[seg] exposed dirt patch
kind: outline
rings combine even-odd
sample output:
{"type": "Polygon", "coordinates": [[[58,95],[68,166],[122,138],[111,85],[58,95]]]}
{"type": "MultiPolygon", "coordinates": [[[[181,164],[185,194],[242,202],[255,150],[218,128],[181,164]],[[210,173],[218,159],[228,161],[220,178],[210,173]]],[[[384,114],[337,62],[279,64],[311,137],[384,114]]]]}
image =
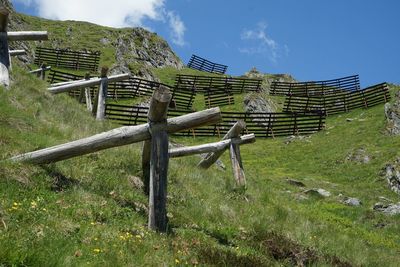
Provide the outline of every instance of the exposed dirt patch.
{"type": "Polygon", "coordinates": [[[336,256],[328,255],[321,253],[311,248],[304,247],[292,240],[280,234],[273,232],[269,232],[262,236],[258,236],[254,238],[256,242],[253,243],[259,244],[259,249],[263,250],[267,254],[268,254],[278,261],[282,261],[297,266],[301,266],[318,265],[318,263],[322,263],[329,264],[333,266],[342,267],[350,267],[354,265],[345,260],[340,259],[336,256]]]}

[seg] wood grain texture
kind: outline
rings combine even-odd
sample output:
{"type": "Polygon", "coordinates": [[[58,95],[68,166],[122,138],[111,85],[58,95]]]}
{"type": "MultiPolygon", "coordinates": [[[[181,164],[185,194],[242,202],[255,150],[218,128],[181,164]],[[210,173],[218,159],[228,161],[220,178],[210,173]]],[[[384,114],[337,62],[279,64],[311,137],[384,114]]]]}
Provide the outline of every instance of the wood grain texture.
{"type": "MultiPolygon", "coordinates": [[[[30,162],[36,164],[44,164],[63,160],[95,152],[106,149],[130,144],[150,139],[149,124],[148,123],[136,126],[127,126],[118,128],[89,137],[63,144],[47,148],[13,157],[11,160],[16,161],[30,162]]],[[[209,124],[215,124],[221,120],[221,116],[219,107],[189,114],[174,118],[168,119],[166,129],[168,133],[173,133],[209,124]]]]}
{"type": "MultiPolygon", "coordinates": [[[[198,167],[205,169],[207,169],[218,160],[219,157],[223,154],[225,150],[214,152],[207,154],[205,158],[199,162],[198,167]]],[[[242,120],[238,120],[225,135],[222,140],[232,139],[230,138],[238,137],[243,130],[245,129],[246,125],[244,121],[242,120]]]]}
{"type": "MultiPolygon", "coordinates": [[[[102,78],[93,78],[95,79],[86,80],[82,81],[82,80],[78,81],[74,81],[66,84],[59,85],[52,87],[48,88],[48,91],[54,94],[62,93],[65,92],[69,92],[69,91],[87,87],[95,86],[100,84],[102,80],[102,78]]],[[[129,79],[129,74],[121,74],[117,75],[111,76],[107,79],[109,83],[123,80],[128,79],[129,79]]]]}

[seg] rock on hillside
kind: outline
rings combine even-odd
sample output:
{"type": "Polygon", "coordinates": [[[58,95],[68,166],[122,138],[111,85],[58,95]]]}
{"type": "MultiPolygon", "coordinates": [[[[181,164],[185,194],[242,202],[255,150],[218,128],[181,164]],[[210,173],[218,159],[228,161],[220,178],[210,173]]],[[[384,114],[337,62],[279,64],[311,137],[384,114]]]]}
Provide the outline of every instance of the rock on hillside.
{"type": "Polygon", "coordinates": [[[393,104],[387,103],[385,105],[385,113],[387,121],[387,125],[386,127],[389,134],[394,135],[400,135],[400,91],[397,91],[395,95],[395,100],[393,104]]]}
{"type": "Polygon", "coordinates": [[[112,73],[130,73],[136,76],[152,80],[157,80],[150,69],[155,68],[160,68],[169,66],[179,69],[183,67],[183,63],[164,40],[155,33],[152,33],[142,28],[129,28],[117,29],[96,25],[91,23],[75,21],[56,21],[39,18],[17,13],[15,11],[9,0],[0,0],[11,11],[9,29],[14,31],[27,30],[47,30],[49,33],[49,41],[43,42],[13,42],[10,46],[14,49],[24,49],[28,51],[28,56],[19,57],[24,63],[31,64],[33,61],[33,55],[36,46],[41,45],[48,47],[55,48],[98,51],[102,53],[100,64],[109,66],[112,73]]]}
{"type": "Polygon", "coordinates": [[[250,78],[254,78],[263,79],[263,82],[262,87],[265,92],[269,93],[271,86],[271,85],[273,81],[286,82],[296,82],[296,81],[291,75],[287,74],[272,74],[262,73],[258,71],[254,66],[249,72],[245,73],[244,77],[245,76],[250,78]]]}

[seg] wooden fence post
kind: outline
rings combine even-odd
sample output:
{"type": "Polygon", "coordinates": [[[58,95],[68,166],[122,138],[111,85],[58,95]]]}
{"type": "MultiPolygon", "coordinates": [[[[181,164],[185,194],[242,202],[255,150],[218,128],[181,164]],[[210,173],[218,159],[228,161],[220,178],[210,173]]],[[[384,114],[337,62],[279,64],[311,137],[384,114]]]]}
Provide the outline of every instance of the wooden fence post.
{"type": "MultiPolygon", "coordinates": [[[[169,104],[171,100],[171,95],[167,87],[161,86],[153,92],[153,96],[150,103],[150,107],[148,115],[149,129],[151,135],[150,152],[150,164],[149,195],[149,218],[148,225],[149,229],[166,232],[167,228],[166,204],[167,196],[167,180],[169,156],[168,153],[168,147],[169,143],[168,138],[168,134],[166,130],[167,126],[167,113],[169,104]]],[[[148,152],[148,148],[144,144],[144,153],[148,152]]],[[[146,162],[144,167],[148,168],[146,162]]]]}
{"type": "Polygon", "coordinates": [[[101,82],[99,86],[98,95],[98,101],[96,115],[96,120],[104,120],[105,116],[105,104],[107,96],[108,86],[108,80],[107,75],[108,69],[107,67],[103,67],[101,71],[101,82]]]}
{"type": "MultiPolygon", "coordinates": [[[[83,90],[85,90],[84,94],[85,92],[85,98],[87,109],[88,111],[92,112],[93,107],[92,105],[91,88],[88,87],[83,90]]],[[[86,79],[84,80],[90,80],[90,73],[86,73],[84,78],[86,79]]]]}
{"type": "Polygon", "coordinates": [[[39,77],[43,80],[45,80],[45,73],[47,69],[47,67],[46,63],[42,63],[40,67],[41,71],[37,73],[37,77],[39,77]]]}
{"type": "MultiPolygon", "coordinates": [[[[246,126],[245,122],[242,120],[238,120],[240,121],[237,121],[223,138],[222,140],[230,139],[233,138],[238,137],[243,130],[246,126]]],[[[207,169],[214,163],[218,160],[219,157],[223,154],[224,150],[219,152],[211,153],[207,154],[205,158],[199,162],[198,167],[202,168],[207,169]]]]}
{"type": "Polygon", "coordinates": [[[7,28],[9,12],[4,6],[3,4],[0,4],[0,85],[4,85],[7,89],[10,83],[9,73],[10,63],[9,48],[8,43],[7,28]]]}
{"type": "Polygon", "coordinates": [[[245,188],[246,186],[246,180],[242,162],[240,152],[239,145],[237,144],[231,143],[230,148],[230,157],[232,165],[233,172],[237,186],[241,188],[245,188]]]}
{"type": "MultiPolygon", "coordinates": [[[[158,117],[159,111],[151,109],[165,109],[164,105],[165,105],[167,100],[168,100],[168,106],[172,98],[172,97],[167,87],[161,86],[155,90],[152,97],[148,114],[148,123],[160,121],[164,120],[158,117]],[[169,100],[167,99],[167,93],[169,94],[169,100]]],[[[150,187],[150,169],[151,147],[151,140],[147,140],[143,142],[142,153],[142,171],[144,187],[144,191],[148,196],[150,187]]],[[[161,114],[166,115],[167,114],[161,114]]]]}

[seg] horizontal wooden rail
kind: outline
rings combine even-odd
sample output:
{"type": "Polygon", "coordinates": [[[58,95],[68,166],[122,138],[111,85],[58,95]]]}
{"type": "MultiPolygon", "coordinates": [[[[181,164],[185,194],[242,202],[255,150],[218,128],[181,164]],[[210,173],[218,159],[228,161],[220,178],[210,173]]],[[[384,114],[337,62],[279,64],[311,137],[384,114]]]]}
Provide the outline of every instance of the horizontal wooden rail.
{"type": "MultiPolygon", "coordinates": [[[[148,123],[136,126],[128,126],[122,127],[86,138],[60,145],[20,155],[12,158],[13,161],[19,161],[28,162],[36,164],[44,164],[63,160],[87,154],[106,149],[125,145],[150,139],[149,124],[148,123]]],[[[168,119],[166,129],[168,133],[172,133],[181,131],[187,129],[195,128],[202,125],[211,124],[219,122],[221,118],[221,116],[219,108],[214,108],[168,119]]]]}
{"type": "Polygon", "coordinates": [[[28,53],[24,50],[10,50],[9,53],[10,56],[16,56],[25,55],[28,53]]]}
{"type": "Polygon", "coordinates": [[[185,147],[173,148],[169,150],[169,156],[172,158],[180,157],[198,154],[208,153],[221,151],[225,150],[229,147],[232,142],[239,145],[251,143],[254,143],[256,139],[254,134],[247,134],[249,135],[244,135],[236,138],[224,140],[217,142],[199,145],[195,146],[185,147]]]}
{"type": "MultiPolygon", "coordinates": [[[[66,92],[73,90],[90,87],[97,85],[99,85],[102,79],[103,78],[96,78],[91,80],[83,81],[76,81],[66,84],[54,87],[48,88],[48,91],[54,94],[56,94],[66,92]]],[[[121,75],[116,75],[108,77],[108,80],[110,83],[127,79],[129,78],[129,74],[119,74],[121,75]]]]}
{"type": "Polygon", "coordinates": [[[38,73],[43,71],[47,71],[51,70],[51,66],[48,66],[48,67],[36,69],[31,71],[29,71],[29,73],[34,74],[34,73],[38,73]]]}
{"type": "Polygon", "coordinates": [[[7,34],[9,42],[10,41],[37,41],[48,40],[48,32],[46,31],[20,31],[18,32],[8,32],[7,34]]]}

